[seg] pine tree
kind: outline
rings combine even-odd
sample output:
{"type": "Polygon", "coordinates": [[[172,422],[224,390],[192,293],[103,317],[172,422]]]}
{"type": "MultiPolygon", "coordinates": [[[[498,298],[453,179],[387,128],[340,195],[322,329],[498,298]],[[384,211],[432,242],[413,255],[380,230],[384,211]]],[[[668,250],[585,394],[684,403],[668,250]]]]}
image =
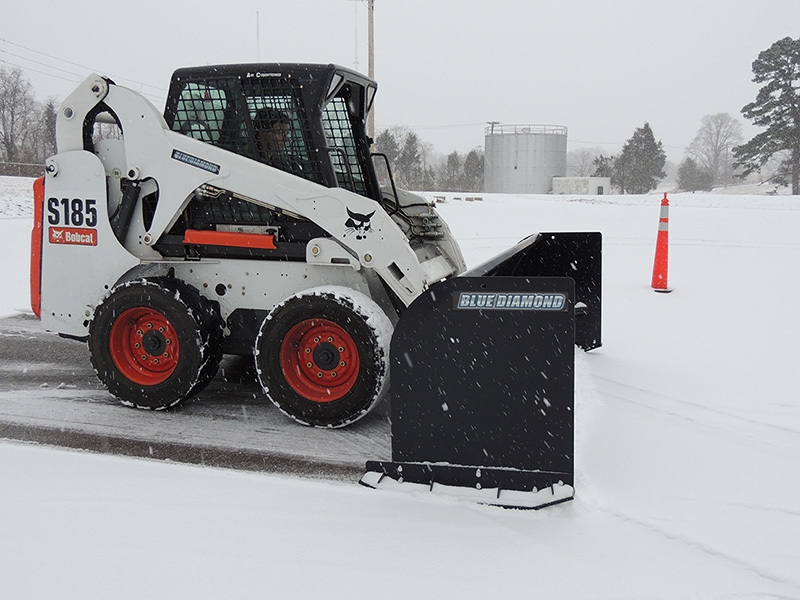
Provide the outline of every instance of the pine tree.
{"type": "Polygon", "coordinates": [[[593,177],[607,177],[611,178],[614,177],[614,165],[616,158],[612,156],[607,157],[603,155],[596,156],[593,161],[594,168],[593,177]]]}
{"type": "MultiPolygon", "coordinates": [[[[388,129],[381,132],[376,138],[374,144],[374,152],[380,154],[384,154],[388,160],[389,164],[393,169],[400,151],[400,147],[394,133],[388,129]]],[[[381,158],[377,158],[374,162],[380,185],[390,186],[391,184],[385,162],[381,158]]]]}
{"type": "Polygon", "coordinates": [[[649,123],[645,122],[644,126],[635,130],[634,134],[625,144],[620,155],[615,162],[614,170],[621,193],[643,194],[655,189],[659,181],[666,176],[664,169],[666,158],[661,142],[656,142],[649,123]]]}
{"type": "Polygon", "coordinates": [[[432,191],[436,191],[437,187],[436,183],[437,177],[436,170],[432,167],[426,167],[423,171],[422,178],[422,182],[420,186],[420,190],[432,191]]]}
{"type": "Polygon", "coordinates": [[[482,192],[484,183],[484,153],[477,150],[471,150],[464,160],[463,168],[464,172],[464,191],[475,192],[482,192]]]}
{"type": "Polygon", "coordinates": [[[38,122],[36,128],[36,135],[35,162],[42,163],[49,157],[56,153],[56,124],[57,110],[58,106],[54,98],[48,98],[42,106],[38,122]]]}
{"type": "Polygon", "coordinates": [[[756,125],[767,128],[748,142],[733,149],[736,160],[733,167],[742,167],[741,177],[761,169],[773,155],[782,151],[788,151],[787,168],[791,173],[792,194],[800,194],[800,40],[787,37],[777,41],[769,48],[761,52],[752,64],[753,81],[764,85],[759,91],[755,100],[742,108],[742,114],[756,125]]]}
{"type": "Polygon", "coordinates": [[[680,189],[686,191],[711,191],[714,180],[714,175],[706,168],[699,166],[695,160],[687,157],[681,164],[678,169],[678,184],[680,189]]]}
{"type": "Polygon", "coordinates": [[[404,138],[399,153],[396,164],[397,183],[399,187],[406,189],[418,189],[421,183],[423,166],[422,161],[422,155],[419,138],[414,132],[408,132],[404,138]]]}
{"type": "Polygon", "coordinates": [[[463,191],[463,178],[462,159],[458,151],[454,151],[447,156],[446,164],[440,173],[439,186],[442,191],[463,191]]]}

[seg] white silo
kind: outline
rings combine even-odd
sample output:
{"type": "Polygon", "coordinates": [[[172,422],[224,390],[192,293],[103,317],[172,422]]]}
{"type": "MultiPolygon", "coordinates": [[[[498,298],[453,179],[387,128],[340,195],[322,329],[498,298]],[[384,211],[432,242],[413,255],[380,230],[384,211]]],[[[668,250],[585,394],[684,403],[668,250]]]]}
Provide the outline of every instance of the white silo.
{"type": "Polygon", "coordinates": [[[496,123],[490,123],[485,132],[485,162],[484,191],[500,193],[531,193],[542,194],[552,192],[552,177],[566,177],[567,128],[563,126],[545,125],[504,125],[496,123]]]}

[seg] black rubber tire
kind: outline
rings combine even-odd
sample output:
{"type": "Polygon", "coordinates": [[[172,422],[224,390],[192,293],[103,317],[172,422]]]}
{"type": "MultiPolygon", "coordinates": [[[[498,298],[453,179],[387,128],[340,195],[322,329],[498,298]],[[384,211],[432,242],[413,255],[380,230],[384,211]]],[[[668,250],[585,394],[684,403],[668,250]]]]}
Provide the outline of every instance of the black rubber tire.
{"type": "Polygon", "coordinates": [[[207,376],[213,366],[208,362],[212,352],[209,345],[210,334],[207,324],[208,319],[198,301],[198,293],[182,282],[167,277],[127,282],[117,286],[97,309],[90,325],[89,342],[90,359],[99,379],[113,395],[126,405],[142,408],[159,410],[174,406],[197,391],[211,379],[207,376]],[[166,343],[176,344],[179,349],[177,360],[173,361],[172,370],[165,374],[165,379],[161,381],[150,371],[123,357],[121,350],[125,348],[132,350],[128,337],[120,336],[127,341],[121,343],[119,333],[112,339],[112,333],[130,327],[130,316],[138,311],[155,320],[169,323],[171,330],[166,343]],[[206,382],[201,382],[205,371],[206,382]],[[116,351],[112,353],[112,345],[116,351]]]}
{"type": "Polygon", "coordinates": [[[206,347],[205,355],[206,359],[202,367],[197,381],[189,396],[193,396],[201,391],[212,381],[216,374],[223,357],[224,343],[223,335],[224,323],[219,312],[218,305],[210,301],[190,286],[184,285],[188,292],[193,296],[195,304],[200,310],[202,322],[201,333],[205,336],[204,343],[206,347]]]}
{"type": "Polygon", "coordinates": [[[262,324],[255,345],[255,359],[257,374],[263,390],[268,397],[281,411],[302,424],[318,427],[335,428],[343,427],[360,419],[382,400],[388,391],[389,345],[392,327],[388,318],[369,297],[345,288],[320,288],[310,290],[287,300],[275,307],[262,324]],[[342,396],[330,401],[316,401],[299,392],[290,383],[284,370],[281,355],[288,334],[303,322],[322,320],[333,323],[344,331],[358,354],[359,364],[357,372],[353,377],[352,387],[342,396]]]}

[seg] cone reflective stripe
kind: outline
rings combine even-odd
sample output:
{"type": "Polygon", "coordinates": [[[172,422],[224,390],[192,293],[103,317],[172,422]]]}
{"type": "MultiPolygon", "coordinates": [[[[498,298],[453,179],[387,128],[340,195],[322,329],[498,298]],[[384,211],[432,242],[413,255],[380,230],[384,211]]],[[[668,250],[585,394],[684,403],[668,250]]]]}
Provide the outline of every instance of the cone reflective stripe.
{"type": "Polygon", "coordinates": [[[666,192],[661,204],[658,234],[652,281],[651,287],[656,291],[661,292],[667,292],[671,291],[667,286],[668,264],[668,235],[669,213],[669,204],[666,192]]]}

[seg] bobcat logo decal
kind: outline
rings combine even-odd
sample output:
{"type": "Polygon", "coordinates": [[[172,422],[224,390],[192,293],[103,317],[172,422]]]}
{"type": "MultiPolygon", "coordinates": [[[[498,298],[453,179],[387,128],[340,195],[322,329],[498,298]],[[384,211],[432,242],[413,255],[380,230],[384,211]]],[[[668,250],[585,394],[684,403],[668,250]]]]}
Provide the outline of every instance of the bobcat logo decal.
{"type": "Polygon", "coordinates": [[[350,234],[355,233],[355,240],[361,240],[365,239],[368,233],[372,231],[370,220],[375,213],[374,211],[366,215],[353,212],[347,208],[348,218],[345,224],[346,229],[344,235],[345,237],[350,234]]]}

